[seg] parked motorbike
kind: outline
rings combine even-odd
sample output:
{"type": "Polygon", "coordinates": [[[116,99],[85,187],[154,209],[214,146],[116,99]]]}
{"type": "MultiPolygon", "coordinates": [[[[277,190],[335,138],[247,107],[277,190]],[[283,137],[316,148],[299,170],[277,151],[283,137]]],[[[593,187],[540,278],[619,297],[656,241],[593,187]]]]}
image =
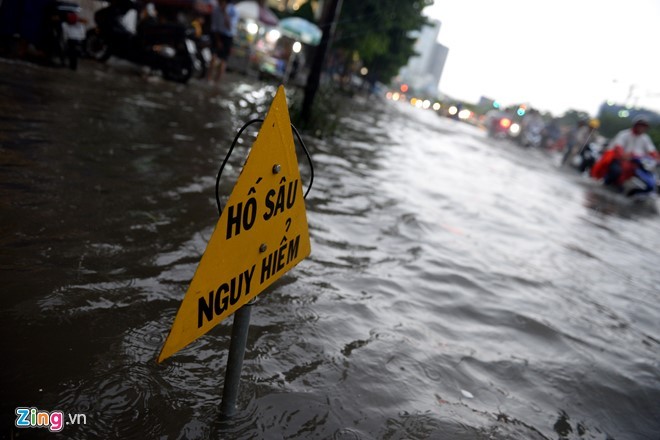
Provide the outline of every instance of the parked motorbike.
{"type": "Polygon", "coordinates": [[[53,1],[48,7],[46,18],[44,37],[44,52],[51,63],[55,58],[62,66],[66,66],[76,71],[82,44],[85,38],[85,29],[80,20],[81,7],[76,3],[65,1],[53,1]]]}
{"type": "Polygon", "coordinates": [[[203,27],[203,21],[196,17],[191,23],[191,26],[194,32],[192,37],[196,47],[196,56],[193,62],[193,75],[198,78],[205,78],[208,70],[210,68],[212,60],[211,39],[210,35],[204,34],[203,27]]]}
{"type": "Polygon", "coordinates": [[[96,28],[88,31],[85,46],[86,53],[91,57],[104,63],[111,56],[116,56],[161,71],[165,79],[186,83],[192,75],[197,54],[196,46],[192,39],[194,30],[182,25],[173,23],[159,23],[154,20],[149,20],[142,22],[138,25],[136,33],[132,33],[122,24],[121,19],[130,9],[136,7],[130,2],[113,3],[95,13],[96,28]]]}

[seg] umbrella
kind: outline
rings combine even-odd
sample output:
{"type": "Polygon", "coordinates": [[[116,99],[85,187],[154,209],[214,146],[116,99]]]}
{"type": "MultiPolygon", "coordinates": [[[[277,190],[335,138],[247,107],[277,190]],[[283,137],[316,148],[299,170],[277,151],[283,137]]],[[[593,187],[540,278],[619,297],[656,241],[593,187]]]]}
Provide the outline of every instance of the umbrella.
{"type": "Polygon", "coordinates": [[[282,34],[293,39],[299,40],[303,43],[315,46],[319,44],[322,36],[322,32],[320,28],[314,24],[300,17],[290,17],[281,20],[279,24],[282,34]]]}
{"type": "Polygon", "coordinates": [[[268,25],[276,26],[279,22],[278,18],[275,15],[269,8],[262,6],[256,1],[249,0],[239,2],[235,6],[236,10],[240,18],[245,19],[250,19],[268,25]]]}

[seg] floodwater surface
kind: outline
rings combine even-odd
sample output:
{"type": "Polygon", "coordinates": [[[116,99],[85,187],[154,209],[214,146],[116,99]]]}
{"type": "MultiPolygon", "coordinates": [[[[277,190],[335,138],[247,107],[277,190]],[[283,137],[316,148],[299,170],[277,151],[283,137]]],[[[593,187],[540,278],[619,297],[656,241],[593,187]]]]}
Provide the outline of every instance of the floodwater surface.
{"type": "MultiPolygon", "coordinates": [[[[160,365],[154,362],[216,222],[215,175],[236,131],[247,119],[264,116],[276,87],[235,75],[216,89],[195,80],[186,86],[144,78],[129,69],[83,63],[77,73],[2,60],[0,64],[0,233],[2,356],[2,437],[26,439],[30,435],[76,439],[203,439],[319,438],[325,439],[660,439],[660,219],[654,209],[637,206],[570,172],[559,170],[553,157],[489,138],[475,127],[379,98],[356,98],[342,109],[338,131],[321,139],[305,136],[315,164],[316,181],[306,202],[312,247],[311,255],[261,295],[253,308],[236,417],[227,423],[218,420],[231,328],[231,318],[160,365]],[[84,415],[86,424],[67,424],[58,436],[43,428],[14,428],[17,406],[84,415]]],[[[235,151],[221,185],[221,194],[228,195],[248,151],[251,132],[235,151]]],[[[309,177],[309,167],[301,160],[303,181],[309,177]]]]}

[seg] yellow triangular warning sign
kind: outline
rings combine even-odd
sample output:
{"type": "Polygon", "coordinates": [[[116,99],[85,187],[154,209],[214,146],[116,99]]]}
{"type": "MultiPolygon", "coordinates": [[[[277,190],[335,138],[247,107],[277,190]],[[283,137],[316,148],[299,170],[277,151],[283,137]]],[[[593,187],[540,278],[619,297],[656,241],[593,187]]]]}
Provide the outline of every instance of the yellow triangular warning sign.
{"type": "Polygon", "coordinates": [[[207,332],[261,292],[308,255],[311,251],[303,192],[284,89],[280,86],[236,184],[221,215],[175,318],[173,325],[158,358],[159,363],[207,332]]]}

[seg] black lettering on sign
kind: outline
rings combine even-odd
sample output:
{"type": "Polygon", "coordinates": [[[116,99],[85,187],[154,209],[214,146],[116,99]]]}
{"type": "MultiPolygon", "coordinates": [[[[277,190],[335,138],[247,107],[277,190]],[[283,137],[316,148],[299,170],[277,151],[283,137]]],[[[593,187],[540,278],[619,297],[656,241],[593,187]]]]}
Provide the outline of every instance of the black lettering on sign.
{"type": "Polygon", "coordinates": [[[268,191],[264,202],[267,209],[263,216],[264,220],[268,220],[287,209],[291,209],[294,205],[296,200],[297,192],[298,179],[294,180],[294,181],[280,185],[278,190],[272,189],[268,191]]]}
{"type": "Polygon", "coordinates": [[[239,302],[241,296],[248,296],[250,292],[251,282],[256,265],[253,265],[251,268],[241,273],[229,281],[220,285],[216,291],[210,291],[207,296],[200,297],[198,301],[198,329],[206,322],[210,322],[215,316],[219,316],[228,309],[229,304],[234,305],[239,302]]]}
{"type": "Polygon", "coordinates": [[[252,228],[256,219],[257,211],[257,203],[255,197],[250,197],[245,203],[244,207],[243,202],[239,202],[236,206],[232,205],[227,208],[227,223],[226,240],[240,234],[241,230],[248,230],[252,228]]]}
{"type": "Polygon", "coordinates": [[[300,234],[287,243],[286,242],[273,252],[262,259],[260,282],[262,284],[278,272],[279,272],[288,264],[297,258],[299,248],[300,234]]]}
{"type": "Polygon", "coordinates": [[[288,264],[293,261],[297,257],[298,253],[299,243],[300,239],[300,235],[297,235],[294,240],[290,241],[288,246],[287,263],[288,264]]]}
{"type": "Polygon", "coordinates": [[[285,243],[276,251],[277,255],[277,260],[276,271],[278,272],[282,270],[284,266],[284,252],[285,254],[287,248],[287,244],[285,243]]]}
{"type": "Polygon", "coordinates": [[[215,293],[214,307],[214,311],[216,315],[220,315],[222,313],[227,310],[228,304],[228,298],[227,294],[230,292],[228,283],[222,283],[215,293]]]}
{"type": "Polygon", "coordinates": [[[199,298],[198,305],[198,327],[199,329],[202,325],[205,317],[208,322],[212,319],[213,315],[213,310],[212,305],[213,303],[214,291],[210,291],[208,298],[208,303],[203,296],[199,298]]]}

